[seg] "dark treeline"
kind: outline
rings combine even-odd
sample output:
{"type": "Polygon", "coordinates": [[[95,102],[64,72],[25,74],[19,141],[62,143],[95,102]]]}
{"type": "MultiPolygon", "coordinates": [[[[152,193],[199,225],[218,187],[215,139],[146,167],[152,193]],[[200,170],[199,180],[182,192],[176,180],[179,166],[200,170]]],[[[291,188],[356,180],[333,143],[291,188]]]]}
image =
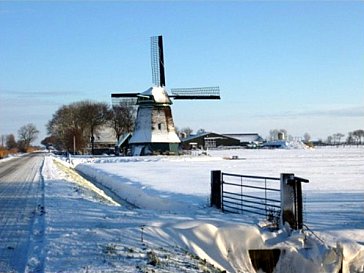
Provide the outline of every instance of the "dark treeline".
{"type": "Polygon", "coordinates": [[[47,128],[49,136],[42,141],[41,143],[46,146],[52,145],[56,150],[64,150],[78,152],[82,152],[91,143],[91,154],[94,150],[94,142],[95,138],[104,127],[114,128],[116,137],[115,141],[119,140],[122,135],[133,130],[135,116],[133,107],[125,104],[120,104],[111,108],[108,104],[101,102],[95,102],[87,100],[61,106],[53,115],[52,119],[47,123],[47,128]]]}

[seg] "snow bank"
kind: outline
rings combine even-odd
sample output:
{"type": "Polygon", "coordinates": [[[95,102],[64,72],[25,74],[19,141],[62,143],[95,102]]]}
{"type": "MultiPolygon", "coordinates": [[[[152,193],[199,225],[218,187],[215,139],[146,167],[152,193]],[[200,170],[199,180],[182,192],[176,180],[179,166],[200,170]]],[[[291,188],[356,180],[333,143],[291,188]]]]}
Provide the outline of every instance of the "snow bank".
{"type": "Polygon", "coordinates": [[[343,265],[343,273],[356,272],[363,272],[363,267],[364,261],[360,260],[363,256],[364,246],[351,253],[347,250],[355,246],[353,244],[339,245],[332,247],[325,244],[314,237],[298,232],[296,232],[290,235],[288,231],[281,230],[277,232],[272,232],[266,231],[253,225],[240,224],[211,220],[198,220],[186,221],[177,223],[160,225],[155,227],[149,227],[145,230],[148,232],[148,240],[153,241],[157,241],[170,246],[174,244],[181,246],[191,251],[203,259],[229,272],[255,272],[250,259],[249,250],[257,250],[280,249],[281,253],[274,272],[279,273],[299,273],[314,272],[337,273],[343,265]]]}
{"type": "Polygon", "coordinates": [[[24,153],[17,153],[15,154],[9,154],[5,157],[4,158],[0,158],[0,164],[4,162],[6,162],[13,159],[27,155],[24,153]]]}
{"type": "Polygon", "coordinates": [[[83,173],[111,190],[127,201],[141,208],[180,212],[192,212],[198,208],[207,206],[209,202],[210,174],[210,170],[205,170],[210,168],[211,162],[224,162],[223,158],[215,157],[166,157],[160,156],[154,157],[99,158],[90,159],[78,158],[72,160],[76,166],[77,170],[83,173]]]}
{"type": "Polygon", "coordinates": [[[363,272],[364,244],[364,216],[363,207],[364,185],[364,148],[331,148],[329,149],[247,150],[209,151],[212,156],[196,157],[163,157],[103,158],[73,159],[76,168],[111,189],[125,199],[142,208],[164,212],[145,228],[150,240],[154,242],[159,240],[160,244],[181,245],[203,258],[232,272],[252,272],[247,253],[250,248],[279,248],[283,251],[275,272],[335,272],[343,255],[343,272],[363,272]],[[303,186],[305,205],[305,221],[322,241],[313,236],[298,233],[290,236],[284,231],[273,233],[264,232],[255,225],[248,225],[244,217],[238,223],[227,216],[210,211],[201,216],[201,208],[207,206],[210,192],[210,170],[218,169],[225,172],[278,177],[280,173],[291,173],[309,179],[310,183],[303,186]],[[241,160],[223,160],[235,156],[241,160]],[[163,214],[171,211],[175,216],[163,214]]]}
{"type": "Polygon", "coordinates": [[[140,208],[146,208],[154,210],[176,212],[187,211],[191,209],[191,204],[188,202],[184,202],[169,198],[171,194],[170,193],[158,194],[153,194],[153,190],[141,184],[119,176],[111,174],[107,172],[93,168],[87,165],[78,165],[76,169],[91,179],[96,181],[109,190],[116,194],[121,198],[130,203],[140,208]]]}
{"type": "Polygon", "coordinates": [[[282,140],[272,140],[274,141],[269,141],[263,144],[262,148],[268,148],[287,149],[312,149],[301,141],[302,140],[294,140],[290,141],[282,140]]]}
{"type": "Polygon", "coordinates": [[[168,224],[158,227],[148,227],[149,240],[161,240],[171,244],[171,240],[176,244],[182,246],[200,257],[217,266],[230,272],[236,272],[237,270],[245,272],[254,272],[251,265],[248,250],[251,249],[259,249],[264,248],[264,242],[259,230],[256,226],[240,224],[224,223],[215,221],[202,221],[197,220],[193,221],[187,221],[175,224],[168,224]]]}

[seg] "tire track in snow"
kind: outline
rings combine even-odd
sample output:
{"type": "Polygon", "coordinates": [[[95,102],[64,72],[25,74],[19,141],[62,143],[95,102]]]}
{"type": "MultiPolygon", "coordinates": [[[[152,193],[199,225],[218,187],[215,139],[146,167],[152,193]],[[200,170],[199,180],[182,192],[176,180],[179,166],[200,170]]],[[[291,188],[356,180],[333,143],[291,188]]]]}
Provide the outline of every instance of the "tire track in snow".
{"type": "Polygon", "coordinates": [[[30,242],[28,256],[28,260],[25,272],[33,272],[31,273],[40,272],[38,273],[44,272],[45,251],[44,247],[45,241],[45,204],[44,200],[45,198],[45,185],[44,181],[43,172],[45,161],[43,156],[42,164],[39,170],[39,183],[37,193],[38,191],[38,197],[37,206],[35,210],[30,238],[30,242]]]}
{"type": "Polygon", "coordinates": [[[42,162],[40,154],[31,154],[7,162],[1,163],[0,168],[0,254],[0,272],[26,272],[31,234],[32,232],[36,209],[38,204],[40,183],[39,174],[39,170],[42,162]]]}

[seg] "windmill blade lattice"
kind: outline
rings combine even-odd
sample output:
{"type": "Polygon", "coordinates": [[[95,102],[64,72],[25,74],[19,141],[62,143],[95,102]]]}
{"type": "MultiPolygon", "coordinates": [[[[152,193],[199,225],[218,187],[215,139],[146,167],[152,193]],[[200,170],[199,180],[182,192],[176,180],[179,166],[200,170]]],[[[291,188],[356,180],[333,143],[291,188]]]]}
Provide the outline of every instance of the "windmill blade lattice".
{"type": "Polygon", "coordinates": [[[121,104],[131,106],[136,106],[137,102],[137,95],[140,93],[113,93],[115,94],[111,94],[112,101],[112,105],[119,105],[121,104]]]}
{"type": "Polygon", "coordinates": [[[201,87],[199,88],[177,88],[171,89],[172,96],[171,97],[175,99],[220,99],[220,91],[219,87],[201,87]]]}
{"type": "Polygon", "coordinates": [[[152,73],[152,77],[153,83],[157,86],[165,86],[165,75],[164,60],[163,47],[163,43],[162,36],[154,36],[152,37],[151,38],[151,59],[152,73]]]}

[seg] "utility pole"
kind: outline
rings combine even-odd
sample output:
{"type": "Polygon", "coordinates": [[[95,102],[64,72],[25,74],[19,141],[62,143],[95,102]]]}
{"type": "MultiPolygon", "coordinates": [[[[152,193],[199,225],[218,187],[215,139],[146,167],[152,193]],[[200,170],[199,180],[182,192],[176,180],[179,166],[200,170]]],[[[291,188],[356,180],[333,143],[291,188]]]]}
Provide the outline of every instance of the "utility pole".
{"type": "Polygon", "coordinates": [[[4,147],[4,143],[5,137],[4,135],[1,135],[1,147],[4,147]]]}
{"type": "Polygon", "coordinates": [[[73,136],[73,146],[74,156],[76,153],[76,138],[74,134],[73,136]]]}

